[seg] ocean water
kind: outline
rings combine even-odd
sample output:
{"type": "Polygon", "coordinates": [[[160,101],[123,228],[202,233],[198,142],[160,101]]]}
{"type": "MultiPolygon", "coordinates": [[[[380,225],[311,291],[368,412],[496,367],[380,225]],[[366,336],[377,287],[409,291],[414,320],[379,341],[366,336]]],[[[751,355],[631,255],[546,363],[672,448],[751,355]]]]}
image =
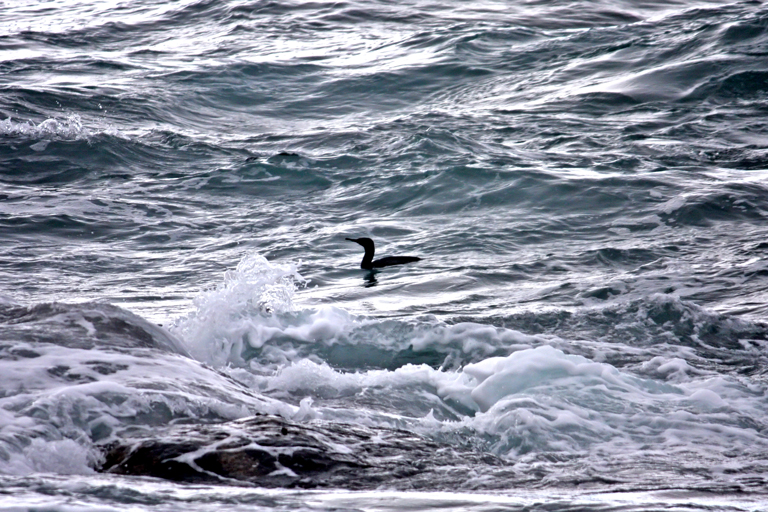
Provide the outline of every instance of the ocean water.
{"type": "MultiPolygon", "coordinates": [[[[4,510],[193,510],[756,511],[768,508],[768,7],[757,1],[411,1],[1,0],[0,5],[0,507],[4,510]],[[241,419],[266,414],[306,431],[397,432],[465,461],[446,465],[426,455],[410,461],[411,473],[371,483],[356,479],[278,485],[220,477],[180,457],[208,481],[109,470],[109,449],[219,428],[248,437],[241,419]],[[372,271],[359,269],[363,249],[345,238],[374,238],[378,256],[404,254],[422,257],[420,262],[372,271]]],[[[353,455],[359,447],[343,442],[328,444],[327,453],[353,455]]],[[[278,467],[272,475],[292,479],[298,469],[278,467]]]]}

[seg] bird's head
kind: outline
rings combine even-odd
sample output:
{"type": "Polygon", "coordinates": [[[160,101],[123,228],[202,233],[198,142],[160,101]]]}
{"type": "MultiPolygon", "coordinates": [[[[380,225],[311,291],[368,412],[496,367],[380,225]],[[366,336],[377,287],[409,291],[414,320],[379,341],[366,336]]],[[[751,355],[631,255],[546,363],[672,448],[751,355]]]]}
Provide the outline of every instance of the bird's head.
{"type": "Polygon", "coordinates": [[[372,239],[365,237],[361,237],[363,238],[352,239],[354,238],[346,238],[346,240],[350,241],[355,242],[367,249],[370,248],[368,247],[373,248],[374,247],[374,243],[372,239]]]}

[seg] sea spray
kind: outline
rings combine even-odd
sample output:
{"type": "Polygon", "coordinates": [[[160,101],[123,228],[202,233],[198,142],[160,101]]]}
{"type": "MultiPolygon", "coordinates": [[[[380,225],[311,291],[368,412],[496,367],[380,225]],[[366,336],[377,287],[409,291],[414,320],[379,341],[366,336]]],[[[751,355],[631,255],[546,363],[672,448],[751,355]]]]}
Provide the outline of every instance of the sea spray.
{"type": "Polygon", "coordinates": [[[266,258],[256,253],[251,253],[243,257],[236,269],[225,273],[223,282],[211,289],[204,291],[194,299],[195,311],[175,321],[169,329],[183,339],[194,358],[215,366],[223,366],[229,363],[243,365],[242,352],[249,343],[259,345],[280,327],[279,315],[294,311],[293,299],[298,287],[305,286],[307,281],[299,274],[295,265],[291,264],[280,265],[269,262],[266,258]]]}

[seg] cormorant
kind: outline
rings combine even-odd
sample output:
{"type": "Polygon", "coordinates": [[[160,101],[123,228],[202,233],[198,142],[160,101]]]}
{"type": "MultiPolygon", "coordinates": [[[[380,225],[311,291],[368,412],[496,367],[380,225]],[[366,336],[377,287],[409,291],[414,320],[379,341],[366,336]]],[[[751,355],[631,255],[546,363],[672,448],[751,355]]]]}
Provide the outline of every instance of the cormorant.
{"type": "Polygon", "coordinates": [[[364,237],[355,239],[350,238],[346,238],[346,240],[355,242],[361,245],[366,250],[362,261],[360,267],[365,270],[403,264],[422,260],[418,257],[408,256],[393,256],[381,258],[374,261],[373,258],[375,252],[375,248],[373,240],[369,238],[364,237]]]}

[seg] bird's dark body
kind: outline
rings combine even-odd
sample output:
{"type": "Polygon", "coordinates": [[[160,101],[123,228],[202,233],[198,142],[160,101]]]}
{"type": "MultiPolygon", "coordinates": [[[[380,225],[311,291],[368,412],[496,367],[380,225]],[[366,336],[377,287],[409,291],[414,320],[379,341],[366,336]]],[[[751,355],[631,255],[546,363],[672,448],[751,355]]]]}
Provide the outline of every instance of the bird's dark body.
{"type": "Polygon", "coordinates": [[[373,257],[375,253],[375,246],[372,239],[363,237],[356,239],[346,238],[346,240],[352,241],[357,243],[364,247],[365,253],[361,264],[361,268],[366,270],[404,264],[418,261],[422,258],[411,256],[391,256],[373,260],[373,257]]]}

